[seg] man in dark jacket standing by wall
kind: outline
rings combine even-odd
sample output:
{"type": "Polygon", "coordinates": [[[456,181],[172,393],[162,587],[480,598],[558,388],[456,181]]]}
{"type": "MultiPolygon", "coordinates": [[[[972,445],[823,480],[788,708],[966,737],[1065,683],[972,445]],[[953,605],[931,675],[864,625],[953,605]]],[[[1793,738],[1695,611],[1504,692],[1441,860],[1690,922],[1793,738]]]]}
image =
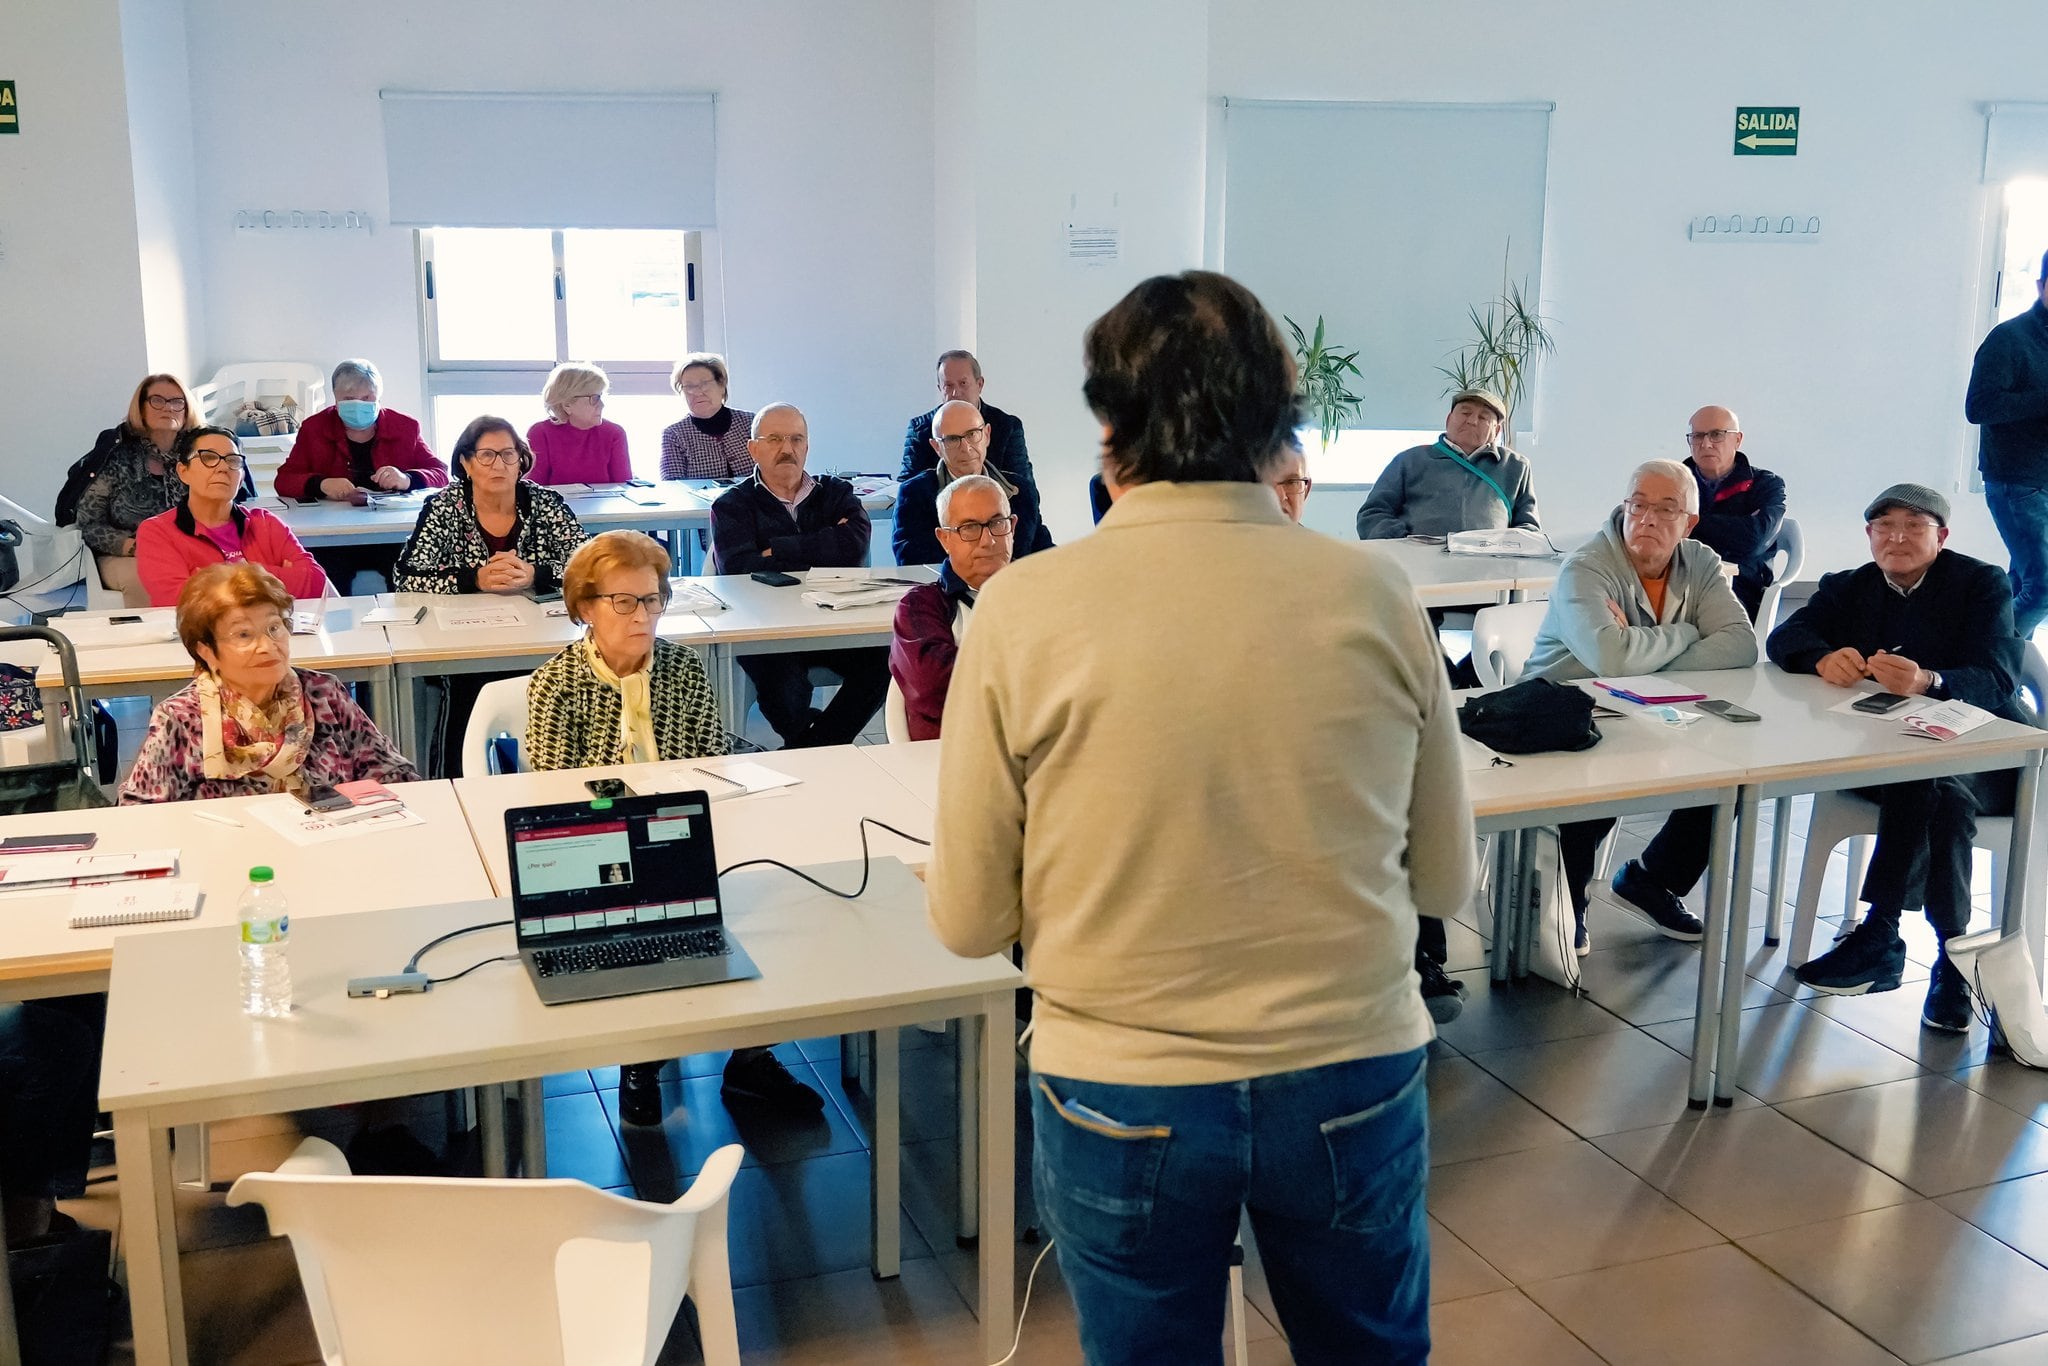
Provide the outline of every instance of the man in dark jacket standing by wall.
{"type": "Polygon", "coordinates": [[[1700,490],[1700,519],[1690,535],[1713,549],[1723,561],[1738,566],[1732,589],[1753,623],[1764,591],[1773,581],[1772,561],[1785,513],[1785,487],[1782,479],[1770,471],[1755,469],[1741,448],[1744,434],[1732,409],[1708,405],[1691,416],[1687,437],[1690,456],[1685,462],[1700,490]]]}
{"type": "MultiPolygon", "coordinates": [[[[2009,720],[2026,722],[2015,696],[2024,647],[2014,628],[2008,579],[1996,567],[1945,549],[1949,504],[1940,493],[1920,485],[1902,484],[1887,488],[1865,511],[1873,563],[1824,577],[1809,602],[1770,635],[1770,659],[1789,672],[1814,674],[1843,689],[1868,686],[1903,696],[1967,702],[2009,720]]],[[[1966,931],[1970,911],[1971,851],[1976,816],[2011,812],[2017,779],[2009,770],[1897,783],[1862,793],[1880,805],[1879,829],[1861,896],[1869,905],[1868,916],[1833,949],[1794,969],[1800,982],[1832,995],[1887,991],[1900,986],[1906,953],[1898,928],[1904,910],[1920,903],[1942,942],[1966,931]]],[[[1973,1017],[1968,988],[1943,951],[1934,968],[1922,1017],[1927,1028],[1965,1033],[1973,1017]]]]}
{"type": "Polygon", "coordinates": [[[1994,327],[1976,351],[1966,399],[1966,418],[1981,427],[1979,463],[1989,509],[2008,550],[2016,629],[2025,641],[2048,614],[2048,256],[2044,256],[2037,302],[2024,313],[1994,327]]]}
{"type": "MultiPolygon", "coordinates": [[[[717,572],[727,574],[856,567],[867,561],[871,524],[851,483],[835,476],[812,476],[805,470],[809,436],[804,415],[791,404],[765,406],[755,417],[749,450],[756,464],[755,476],[720,495],[711,508],[711,528],[717,572]]],[[[743,655],[738,662],[754,684],[763,716],[789,748],[852,743],[880,707],[888,687],[886,647],[743,655]],[[838,692],[822,711],[812,706],[811,668],[827,668],[842,679],[838,692]]]]}

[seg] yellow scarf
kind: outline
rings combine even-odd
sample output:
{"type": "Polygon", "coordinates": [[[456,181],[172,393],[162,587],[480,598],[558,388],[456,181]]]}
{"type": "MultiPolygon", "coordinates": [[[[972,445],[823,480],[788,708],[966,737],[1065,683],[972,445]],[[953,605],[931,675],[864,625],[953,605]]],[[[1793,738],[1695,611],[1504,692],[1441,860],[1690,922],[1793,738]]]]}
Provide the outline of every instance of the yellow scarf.
{"type": "Polygon", "coordinates": [[[647,664],[633,674],[620,677],[606,664],[592,637],[587,633],[582,643],[586,658],[595,676],[602,682],[618,691],[621,699],[620,731],[621,763],[651,762],[660,760],[651,711],[651,672],[653,653],[651,648],[647,664]]]}
{"type": "Polygon", "coordinates": [[[201,668],[194,681],[202,713],[202,773],[209,779],[242,778],[260,774],[270,781],[272,791],[304,791],[307,782],[301,770],[313,734],[296,673],[290,674],[268,706],[260,706],[222,683],[212,672],[201,668]]]}

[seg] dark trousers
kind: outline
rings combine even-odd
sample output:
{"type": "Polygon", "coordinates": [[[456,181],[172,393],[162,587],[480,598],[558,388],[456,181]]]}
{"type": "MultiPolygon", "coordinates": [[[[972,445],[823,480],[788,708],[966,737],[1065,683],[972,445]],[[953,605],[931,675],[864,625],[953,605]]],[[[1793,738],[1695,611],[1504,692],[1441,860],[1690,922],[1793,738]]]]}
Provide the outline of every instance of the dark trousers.
{"type": "Polygon", "coordinates": [[[1879,803],[1879,828],[1861,893],[1873,921],[1897,926],[1904,910],[1922,904],[1938,936],[1944,940],[1966,931],[1970,913],[1972,846],[1978,816],[2011,813],[2018,775],[2009,770],[1944,777],[1861,790],[1860,795],[1879,803]]]}
{"type": "Polygon", "coordinates": [[[1446,962],[1448,953],[1446,924],[1440,917],[1418,916],[1417,961],[1418,968],[1425,959],[1440,966],[1446,962]]]}
{"type": "Polygon", "coordinates": [[[743,655],[738,662],[753,683],[761,712],[787,748],[849,744],[857,738],[884,702],[889,684],[886,647],[743,655]],[[822,713],[812,706],[813,689],[809,676],[811,668],[823,668],[839,676],[842,684],[822,713]]]}
{"type": "Polygon", "coordinates": [[[1753,625],[1756,620],[1765,586],[1752,579],[1738,576],[1731,582],[1731,588],[1753,625]]]}
{"type": "MultiPolygon", "coordinates": [[[[1709,859],[1714,807],[1700,807],[1672,811],[1639,860],[1653,879],[1675,895],[1684,897],[1697,883],[1705,871],[1709,859]]],[[[1613,818],[1562,824],[1559,833],[1564,875],[1575,912],[1583,919],[1588,897],[1587,887],[1598,846],[1615,824],[1613,818]]]]}
{"type": "Polygon", "coordinates": [[[311,552],[326,574],[337,595],[346,596],[351,593],[351,582],[358,571],[382,574],[387,586],[391,583],[401,546],[393,543],[339,546],[315,546],[311,552]]]}
{"type": "Polygon", "coordinates": [[[11,1197],[75,1196],[83,1192],[96,1116],[101,1044],[106,996],[95,994],[0,1005],[0,1191],[11,1197]]]}

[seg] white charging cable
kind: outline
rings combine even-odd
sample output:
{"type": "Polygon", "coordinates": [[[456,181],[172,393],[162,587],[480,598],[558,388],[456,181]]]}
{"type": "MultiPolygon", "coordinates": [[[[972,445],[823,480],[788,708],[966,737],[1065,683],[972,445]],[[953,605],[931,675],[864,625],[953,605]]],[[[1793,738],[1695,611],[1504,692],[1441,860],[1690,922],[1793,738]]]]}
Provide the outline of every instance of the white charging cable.
{"type": "Polygon", "coordinates": [[[1028,1278],[1022,1304],[1019,1310],[1018,1323],[1012,1346],[1008,1353],[990,1366],[1008,1366],[1015,1359],[1021,1343],[1022,1334],[1030,1303],[1036,1276],[1047,1254],[1051,1252],[1054,1244],[1049,1240],[1034,1262],[1028,1278]]]}

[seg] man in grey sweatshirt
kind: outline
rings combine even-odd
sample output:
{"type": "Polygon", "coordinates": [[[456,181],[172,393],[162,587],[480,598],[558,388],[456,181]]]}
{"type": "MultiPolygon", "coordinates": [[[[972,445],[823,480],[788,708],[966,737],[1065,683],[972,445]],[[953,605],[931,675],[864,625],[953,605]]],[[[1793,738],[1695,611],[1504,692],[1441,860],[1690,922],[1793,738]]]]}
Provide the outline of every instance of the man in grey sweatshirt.
{"type": "Polygon", "coordinates": [[[1490,391],[1472,388],[1454,395],[1444,434],[1431,444],[1410,448],[1396,455],[1373,485],[1355,520],[1359,539],[1397,539],[1412,535],[1443,536],[1459,531],[1539,526],[1530,468],[1527,458],[1496,443],[1506,416],[1505,403],[1490,391]]]}
{"type": "MultiPolygon", "coordinates": [[[[1598,535],[1566,557],[1523,676],[1558,681],[1673,671],[1748,668],[1759,658],[1755,631],[1724,575],[1718,554],[1702,542],[1686,539],[1699,519],[1699,489],[1689,470],[1673,460],[1651,460],[1633,471],[1627,497],[1598,535]]],[[[1624,865],[1611,884],[1624,905],[1639,911],[1666,937],[1697,942],[1704,930],[1681,902],[1706,869],[1713,808],[1674,811],[1640,858],[1624,865]]],[[[1585,923],[1586,885],[1598,846],[1615,822],[1605,819],[1565,824],[1559,831],[1565,874],[1577,921],[1575,944],[1580,955],[1590,950],[1585,923]]]]}

